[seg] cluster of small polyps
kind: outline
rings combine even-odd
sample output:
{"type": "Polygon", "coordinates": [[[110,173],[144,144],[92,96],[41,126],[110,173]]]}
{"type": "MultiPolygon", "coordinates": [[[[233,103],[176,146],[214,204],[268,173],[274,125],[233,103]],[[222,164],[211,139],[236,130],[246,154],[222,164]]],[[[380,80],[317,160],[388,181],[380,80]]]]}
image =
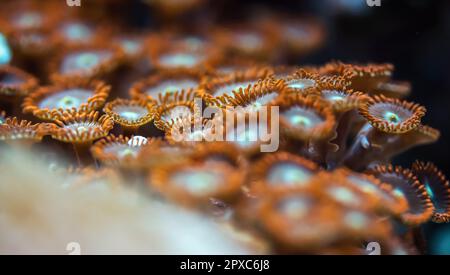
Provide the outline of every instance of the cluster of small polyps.
{"type": "MultiPolygon", "coordinates": [[[[106,103],[102,117],[97,110],[104,105],[110,89],[101,81],[82,81],[39,88],[30,93],[23,101],[23,111],[48,122],[35,124],[8,117],[2,112],[0,139],[10,144],[27,145],[41,141],[47,135],[58,141],[73,144],[82,168],[92,167],[91,155],[101,163],[99,173],[106,177],[105,169],[118,167],[124,177],[146,176],[147,186],[156,194],[176,203],[211,214],[247,234],[255,248],[284,253],[364,253],[364,242],[376,241],[381,244],[384,253],[418,253],[413,242],[414,229],[427,222],[448,222],[450,217],[450,185],[443,175],[432,163],[415,162],[410,169],[390,165],[392,157],[414,146],[431,143],[438,139],[439,131],[420,123],[426,108],[400,99],[410,90],[406,84],[394,82],[391,78],[392,65],[373,65],[359,66],[334,62],[321,67],[300,68],[287,77],[276,76],[277,68],[253,68],[216,76],[198,76],[199,87],[184,90],[177,81],[188,73],[161,73],[134,85],[130,92],[135,99],[117,99],[106,103]],[[215,123],[190,134],[203,136],[198,142],[188,139],[177,143],[171,136],[172,129],[187,122],[172,110],[182,107],[192,111],[195,96],[203,98],[206,105],[213,105],[224,110],[231,106],[252,107],[245,110],[251,112],[262,106],[279,106],[280,144],[278,152],[264,153],[259,152],[260,140],[246,139],[238,141],[208,142],[206,136],[217,130],[215,123]],[[166,133],[165,138],[133,136],[138,130],[152,124],[166,133]],[[108,135],[115,123],[126,136],[108,135]],[[404,228],[401,234],[393,230],[399,226],[404,228]],[[177,91],[171,93],[166,86],[177,91]]],[[[34,83],[23,73],[17,74],[15,69],[4,66],[1,87],[2,94],[22,90],[26,83],[34,83]],[[18,79],[13,84],[9,79],[18,79]]],[[[258,127],[234,124],[247,137],[257,136],[258,127]]],[[[79,169],[77,173],[88,172],[94,181],[99,181],[92,169],[79,169]]],[[[215,118],[202,120],[205,126],[215,118]]],[[[83,181],[88,181],[89,177],[82,177],[83,181]]],[[[188,77],[195,78],[191,71],[188,77]]]]}
{"type": "MultiPolygon", "coordinates": [[[[391,165],[392,158],[410,148],[435,142],[440,132],[420,122],[426,111],[423,106],[403,100],[410,92],[409,83],[392,80],[393,66],[388,64],[355,65],[333,62],[320,66],[295,67],[262,65],[260,61],[280,60],[280,53],[305,53],[321,44],[324,31],[313,21],[279,19],[239,25],[229,29],[215,29],[200,36],[168,32],[133,35],[95,27],[80,16],[55,19],[54,8],[42,4],[7,14],[0,19],[0,30],[8,35],[12,51],[3,51],[7,64],[13,52],[13,65],[1,65],[0,73],[0,138],[3,147],[45,145],[42,154],[56,151],[78,160],[78,168],[52,169],[50,173],[66,173],[66,185],[80,187],[105,181],[116,187],[122,182],[141,182],[150,191],[145,193],[202,212],[221,223],[257,253],[364,254],[367,242],[378,242],[384,254],[423,253],[418,243],[420,226],[429,222],[448,222],[450,218],[450,185],[443,174],[431,163],[416,161],[410,169],[391,165]],[[192,112],[198,107],[194,98],[201,98],[204,106],[213,106],[224,112],[232,107],[243,107],[250,115],[265,106],[279,108],[279,149],[270,153],[261,153],[258,131],[263,121],[246,119],[231,126],[218,124],[215,117],[201,119],[201,128],[197,129],[194,121],[181,115],[192,112]],[[18,68],[34,62],[47,65],[34,72],[39,79],[18,68]],[[187,126],[194,128],[181,141],[173,136],[174,130],[187,126]],[[208,142],[208,137],[221,132],[223,141],[208,142]],[[236,141],[227,137],[231,133],[244,138],[236,141]],[[131,83],[123,75],[133,75],[131,83]],[[101,41],[114,41],[107,46],[101,41]],[[51,82],[44,87],[38,82],[51,82]]],[[[0,39],[3,47],[10,47],[0,39]]]]}

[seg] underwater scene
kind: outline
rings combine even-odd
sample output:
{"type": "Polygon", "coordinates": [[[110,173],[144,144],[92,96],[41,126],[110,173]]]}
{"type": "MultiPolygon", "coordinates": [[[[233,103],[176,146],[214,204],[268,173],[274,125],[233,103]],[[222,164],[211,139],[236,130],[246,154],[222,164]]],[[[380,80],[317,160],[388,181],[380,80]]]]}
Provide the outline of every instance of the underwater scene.
{"type": "Polygon", "coordinates": [[[450,151],[450,72],[450,2],[443,0],[299,0],[293,1],[181,0],[1,0],[0,8],[0,254],[99,254],[244,255],[304,254],[311,255],[450,255],[450,151]]]}

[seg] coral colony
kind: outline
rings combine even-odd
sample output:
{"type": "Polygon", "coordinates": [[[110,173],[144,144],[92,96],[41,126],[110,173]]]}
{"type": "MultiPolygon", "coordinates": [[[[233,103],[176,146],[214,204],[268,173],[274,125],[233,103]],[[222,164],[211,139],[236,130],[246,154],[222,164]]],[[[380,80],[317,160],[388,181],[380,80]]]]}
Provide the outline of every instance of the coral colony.
{"type": "MultiPolygon", "coordinates": [[[[392,64],[351,64],[334,61],[318,66],[281,64],[292,58],[306,55],[326,43],[326,34],[322,25],[314,19],[271,14],[234,24],[210,24],[194,33],[163,27],[133,31],[120,21],[116,25],[95,23],[108,18],[106,5],[120,7],[128,1],[95,1],[94,8],[69,8],[58,1],[6,1],[1,3],[0,29],[0,130],[1,150],[25,147],[38,153],[47,161],[55,154],[70,161],[66,173],[79,173],[94,181],[107,176],[104,169],[114,169],[127,182],[139,182],[150,195],[187,208],[228,224],[244,242],[251,243],[255,253],[366,254],[366,245],[371,242],[379,243],[383,254],[423,254],[421,226],[427,223],[445,223],[450,221],[450,184],[437,167],[425,160],[416,160],[409,168],[390,164],[394,157],[411,148],[436,142],[440,136],[440,131],[420,122],[427,112],[425,106],[406,100],[411,88],[409,83],[392,79],[394,68],[392,64]],[[262,128],[279,140],[275,151],[262,152],[262,128]],[[210,116],[195,111],[216,108],[210,116]],[[54,11],[61,9],[67,10],[65,16],[54,11]],[[241,113],[229,112],[241,106],[241,113]],[[269,108],[266,116],[259,110],[269,108]]],[[[170,22],[176,16],[200,7],[204,1],[148,1],[150,6],[170,22]]]]}

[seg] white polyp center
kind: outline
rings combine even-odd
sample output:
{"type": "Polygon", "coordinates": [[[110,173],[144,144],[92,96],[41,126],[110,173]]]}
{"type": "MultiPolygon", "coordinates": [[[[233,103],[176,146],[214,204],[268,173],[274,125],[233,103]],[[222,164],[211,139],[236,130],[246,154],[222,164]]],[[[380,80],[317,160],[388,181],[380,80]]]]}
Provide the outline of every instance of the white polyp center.
{"type": "Polygon", "coordinates": [[[286,185],[306,185],[311,177],[312,173],[299,165],[295,163],[286,162],[282,162],[274,165],[270,168],[267,176],[267,180],[269,184],[275,185],[279,184],[286,185]]]}
{"type": "Polygon", "coordinates": [[[322,93],[323,97],[327,100],[331,102],[335,102],[344,101],[346,97],[340,91],[336,90],[323,90],[322,93]]]}
{"type": "Polygon", "coordinates": [[[182,53],[178,53],[174,54],[169,54],[161,56],[159,60],[160,64],[164,66],[165,67],[193,67],[197,65],[198,63],[202,61],[203,57],[196,54],[182,53]]]}
{"type": "Polygon", "coordinates": [[[120,106],[115,106],[112,110],[121,116],[119,117],[121,117],[128,121],[135,121],[147,115],[149,111],[145,108],[140,106],[126,106],[118,105],[120,106]]]}
{"type": "Polygon", "coordinates": [[[69,124],[71,125],[66,125],[65,128],[70,130],[74,135],[80,135],[86,132],[89,132],[92,128],[92,130],[96,129],[100,129],[100,126],[98,125],[94,122],[77,122],[79,123],[69,124]]]}
{"type": "Polygon", "coordinates": [[[222,172],[206,165],[205,167],[200,167],[192,169],[180,171],[175,173],[171,178],[174,184],[183,188],[187,190],[190,194],[200,196],[204,196],[212,193],[216,191],[220,186],[223,182],[224,176],[222,172]]]}
{"type": "Polygon", "coordinates": [[[303,128],[308,129],[313,128],[317,125],[323,122],[323,120],[321,117],[311,110],[309,110],[296,106],[295,106],[282,113],[282,114],[293,127],[303,128]]]}
{"type": "Polygon", "coordinates": [[[19,28],[31,28],[39,26],[42,24],[42,17],[39,13],[31,12],[26,12],[17,17],[15,21],[14,20],[15,25],[19,28]]]}
{"type": "Polygon", "coordinates": [[[83,71],[89,72],[100,64],[104,62],[112,57],[112,53],[110,51],[100,50],[98,51],[90,51],[74,53],[67,55],[64,59],[61,66],[61,72],[65,74],[70,74],[78,72],[83,71]]]}
{"type": "Polygon", "coordinates": [[[90,27],[82,23],[76,22],[72,22],[74,23],[69,23],[63,26],[62,31],[63,34],[66,39],[71,41],[88,40],[92,37],[93,33],[93,32],[90,27]]]}
{"type": "Polygon", "coordinates": [[[120,113],[121,114],[119,115],[127,120],[131,121],[135,121],[135,120],[139,119],[140,115],[135,112],[129,111],[124,111],[120,113]]]}
{"type": "Polygon", "coordinates": [[[345,205],[356,206],[360,205],[361,202],[359,197],[351,190],[345,187],[339,186],[333,186],[327,189],[327,193],[331,196],[337,201],[345,205]]]}
{"type": "Polygon", "coordinates": [[[136,149],[132,148],[126,148],[118,152],[118,156],[121,158],[128,157],[134,157],[138,154],[137,153],[136,149]]]}
{"type": "Polygon", "coordinates": [[[82,133],[88,131],[88,128],[84,126],[80,126],[76,128],[79,133],[82,133]]]}
{"type": "Polygon", "coordinates": [[[298,220],[303,218],[306,217],[310,210],[311,204],[310,199],[306,197],[303,197],[300,196],[296,197],[284,199],[281,203],[278,204],[278,208],[281,213],[289,219],[298,220]]]}
{"type": "Polygon", "coordinates": [[[357,211],[350,211],[344,215],[344,222],[351,228],[355,230],[362,230],[368,226],[369,224],[369,218],[364,213],[357,211]]]}
{"type": "Polygon", "coordinates": [[[65,109],[78,108],[82,103],[87,103],[89,98],[93,95],[92,91],[80,88],[70,89],[66,90],[50,95],[42,100],[39,104],[39,108],[58,109],[60,108],[65,109]]]}
{"type": "Polygon", "coordinates": [[[395,125],[400,124],[405,121],[413,115],[411,111],[401,106],[389,103],[377,103],[369,107],[369,113],[376,118],[381,119],[391,124],[395,125]]]}
{"type": "Polygon", "coordinates": [[[295,80],[292,80],[288,85],[289,88],[302,90],[305,89],[312,87],[313,87],[317,84],[316,83],[314,80],[310,79],[299,79],[295,80]]]}
{"type": "Polygon", "coordinates": [[[119,43],[120,43],[121,48],[123,49],[126,54],[134,54],[138,53],[141,49],[141,41],[134,39],[122,38],[124,39],[121,39],[119,43]]]}
{"type": "Polygon", "coordinates": [[[139,150],[139,146],[132,147],[127,144],[111,144],[104,149],[104,152],[108,154],[113,154],[119,158],[121,159],[127,157],[136,157],[138,154],[139,150]]]}

